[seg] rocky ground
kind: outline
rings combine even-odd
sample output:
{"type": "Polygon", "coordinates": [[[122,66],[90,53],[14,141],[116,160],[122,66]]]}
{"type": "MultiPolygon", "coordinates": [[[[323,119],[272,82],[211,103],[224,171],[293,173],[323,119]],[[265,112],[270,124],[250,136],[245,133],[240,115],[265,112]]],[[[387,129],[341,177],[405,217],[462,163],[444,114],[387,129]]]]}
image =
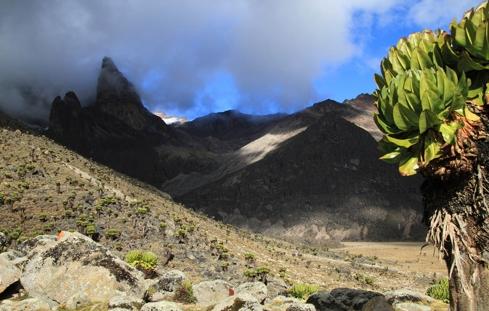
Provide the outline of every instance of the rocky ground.
{"type": "MultiPolygon", "coordinates": [[[[300,244],[292,244],[234,228],[194,212],[175,202],[165,193],[90,161],[42,136],[32,133],[16,124],[2,124],[6,128],[0,129],[0,231],[2,235],[2,248],[10,250],[1,254],[0,267],[1,309],[6,310],[40,310],[58,307],[62,310],[77,308],[97,301],[101,310],[116,306],[120,295],[136,299],[138,305],[152,300],[147,297],[148,284],[164,277],[168,273],[182,275],[193,284],[194,293],[198,299],[198,284],[220,280],[221,284],[228,284],[226,299],[214,298],[212,304],[237,303],[240,285],[257,280],[257,275],[266,274],[267,300],[252,303],[258,308],[272,309],[275,304],[283,310],[290,298],[276,297],[289,293],[290,288],[296,284],[309,283],[324,291],[319,301],[329,301],[330,297],[350,297],[349,289],[332,292],[336,288],[352,288],[377,294],[407,288],[422,294],[434,279],[433,273],[425,272],[414,273],[390,268],[391,264],[374,257],[351,256],[332,251],[326,247],[312,247],[300,244]],[[148,282],[141,273],[129,267],[121,260],[128,251],[142,249],[154,252],[159,258],[156,274],[148,282]],[[66,235],[56,240],[55,235],[62,230],[66,235]],[[76,296],[85,289],[89,290],[85,296],[76,296]],[[91,265],[96,267],[92,276],[91,265]],[[77,231],[85,235],[70,234],[77,231]]],[[[199,303],[176,305],[170,303],[168,308],[205,309],[199,303]]],[[[173,299],[173,294],[165,295],[163,300],[173,299]]],[[[317,301],[316,309],[329,310],[321,307],[317,301]]]]}

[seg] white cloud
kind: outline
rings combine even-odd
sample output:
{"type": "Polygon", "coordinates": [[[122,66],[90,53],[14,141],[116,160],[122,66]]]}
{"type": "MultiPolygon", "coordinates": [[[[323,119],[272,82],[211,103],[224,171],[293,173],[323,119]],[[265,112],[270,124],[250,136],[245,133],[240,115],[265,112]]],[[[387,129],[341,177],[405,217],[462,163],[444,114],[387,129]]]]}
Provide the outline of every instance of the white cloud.
{"type": "Polygon", "coordinates": [[[139,88],[146,103],[163,109],[178,106],[181,112],[192,109],[194,99],[216,72],[226,72],[232,76],[242,98],[241,105],[253,105],[259,111],[263,101],[275,102],[289,109],[297,108],[316,98],[312,83],[321,73],[324,67],[338,65],[361,53],[362,47],[358,40],[360,34],[369,32],[369,23],[359,24],[355,17],[359,12],[367,22],[372,15],[387,15],[399,0],[357,0],[347,1],[325,0],[208,0],[124,1],[72,0],[26,1],[4,0],[0,4],[0,92],[12,94],[9,100],[0,97],[0,106],[12,112],[22,113],[39,112],[27,104],[24,90],[28,88],[37,94],[41,89],[45,103],[56,95],[74,89],[86,104],[93,96],[99,64],[104,55],[112,56],[116,63],[139,88]]]}
{"type": "Polygon", "coordinates": [[[447,30],[449,24],[453,19],[460,20],[464,12],[473,7],[478,5],[482,1],[478,0],[421,0],[410,8],[408,16],[412,20],[418,25],[427,28],[439,28],[447,30]]]}

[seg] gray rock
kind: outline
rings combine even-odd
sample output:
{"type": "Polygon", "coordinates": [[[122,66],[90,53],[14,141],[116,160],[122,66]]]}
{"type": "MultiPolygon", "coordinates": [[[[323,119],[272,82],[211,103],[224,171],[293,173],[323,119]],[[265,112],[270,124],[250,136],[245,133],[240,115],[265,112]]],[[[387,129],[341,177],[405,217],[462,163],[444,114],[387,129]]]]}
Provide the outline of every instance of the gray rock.
{"type": "Polygon", "coordinates": [[[415,303],[408,302],[404,302],[395,305],[395,310],[398,311],[430,311],[433,309],[432,308],[428,306],[415,303]]]}
{"type": "Polygon", "coordinates": [[[316,309],[313,304],[308,304],[297,302],[295,302],[291,304],[286,308],[286,311],[316,311],[316,309]]]}
{"type": "Polygon", "coordinates": [[[134,297],[121,293],[120,295],[112,297],[109,302],[108,306],[110,311],[119,310],[117,309],[132,310],[139,310],[144,303],[145,302],[141,299],[134,297]]]}
{"type": "Polygon", "coordinates": [[[415,302],[430,303],[434,302],[434,299],[426,295],[407,289],[398,289],[400,290],[389,291],[384,293],[384,295],[386,299],[389,303],[393,305],[396,304],[403,302],[415,302]]]}
{"type": "Polygon", "coordinates": [[[115,296],[119,295],[121,291],[138,298],[143,297],[144,291],[144,282],[142,273],[127,264],[115,256],[106,248],[87,237],[77,233],[64,232],[58,241],[49,237],[45,238],[37,238],[22,243],[21,250],[29,254],[29,259],[25,266],[21,279],[21,283],[30,296],[38,298],[45,298],[53,300],[70,308],[75,308],[97,302],[107,302],[115,296]]]}
{"type": "Polygon", "coordinates": [[[145,295],[145,299],[149,301],[155,302],[156,301],[167,300],[173,297],[175,291],[183,282],[186,278],[185,274],[178,270],[171,270],[163,273],[159,279],[152,283],[148,288],[145,295]]]}
{"type": "Polygon", "coordinates": [[[141,309],[141,311],[182,311],[182,309],[180,305],[176,303],[172,302],[165,301],[161,301],[159,302],[153,302],[145,304],[141,309]]]}
{"type": "Polygon", "coordinates": [[[233,289],[232,285],[225,281],[221,280],[216,280],[212,281],[205,281],[197,284],[193,286],[193,292],[198,304],[202,306],[211,306],[227,298],[233,294],[232,288],[233,289]]]}
{"type": "Polygon", "coordinates": [[[260,282],[249,282],[239,285],[236,289],[236,293],[239,294],[249,294],[254,297],[261,303],[267,298],[268,292],[267,286],[264,283],[260,282]]]}
{"type": "Polygon", "coordinates": [[[288,292],[288,287],[284,280],[280,278],[270,277],[269,277],[267,281],[268,298],[272,298],[280,295],[284,295],[288,292]]]}
{"type": "Polygon", "coordinates": [[[242,293],[244,294],[238,294],[234,296],[229,297],[223,300],[213,307],[212,311],[262,311],[263,308],[255,297],[251,296],[253,295],[242,293]]]}
{"type": "Polygon", "coordinates": [[[0,293],[4,292],[9,286],[20,280],[21,274],[22,274],[20,269],[12,262],[3,256],[0,256],[0,293]]]}
{"type": "Polygon", "coordinates": [[[308,298],[307,303],[313,304],[318,311],[336,311],[359,310],[392,311],[393,309],[387,302],[382,294],[374,292],[347,288],[338,288],[328,292],[319,292],[312,295],[308,298]]]}
{"type": "Polygon", "coordinates": [[[57,309],[57,305],[52,301],[48,301],[38,298],[26,298],[28,299],[17,300],[13,300],[9,299],[0,301],[0,311],[48,311],[57,309]]]}

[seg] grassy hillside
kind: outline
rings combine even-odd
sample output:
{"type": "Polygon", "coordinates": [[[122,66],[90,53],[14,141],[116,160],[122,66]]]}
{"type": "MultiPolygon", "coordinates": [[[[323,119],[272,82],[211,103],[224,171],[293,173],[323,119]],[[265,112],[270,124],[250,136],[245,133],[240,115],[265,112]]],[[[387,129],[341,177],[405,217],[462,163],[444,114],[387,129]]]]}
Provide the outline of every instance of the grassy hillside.
{"type": "Polygon", "coordinates": [[[122,256],[128,251],[134,249],[144,249],[154,251],[160,257],[160,269],[176,268],[186,272],[194,282],[203,279],[215,279],[244,280],[246,270],[264,266],[270,269],[270,277],[292,284],[299,281],[316,284],[327,289],[338,287],[354,287],[381,291],[394,288],[408,287],[424,291],[433,277],[433,271],[416,272],[415,264],[412,271],[397,270],[394,262],[384,262],[379,258],[351,255],[345,252],[290,244],[251,233],[211,220],[172,201],[169,196],[153,188],[122,175],[82,157],[42,136],[22,130],[3,128],[0,133],[0,230],[8,235],[14,244],[40,234],[54,234],[59,230],[77,230],[98,240],[122,256]],[[175,257],[164,267],[170,252],[175,257]]]}

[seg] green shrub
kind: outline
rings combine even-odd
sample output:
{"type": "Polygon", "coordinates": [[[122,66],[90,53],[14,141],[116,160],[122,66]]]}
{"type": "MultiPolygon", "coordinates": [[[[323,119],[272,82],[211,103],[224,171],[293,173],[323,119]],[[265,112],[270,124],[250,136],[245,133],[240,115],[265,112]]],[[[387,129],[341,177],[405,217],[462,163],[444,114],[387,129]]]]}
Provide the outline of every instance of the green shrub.
{"type": "Polygon", "coordinates": [[[197,300],[194,295],[192,283],[188,280],[184,280],[181,285],[176,288],[175,291],[175,295],[174,297],[175,301],[183,303],[191,304],[192,303],[196,303],[197,300]]]}
{"type": "Polygon", "coordinates": [[[86,224],[85,230],[85,234],[89,236],[91,236],[95,235],[97,231],[96,230],[96,226],[93,224],[88,224],[87,226],[86,224]]]}
{"type": "Polygon", "coordinates": [[[311,295],[317,292],[319,288],[318,286],[310,284],[304,283],[296,283],[290,288],[289,293],[292,296],[299,299],[305,300],[311,295]]]}
{"type": "Polygon", "coordinates": [[[442,279],[437,282],[436,282],[431,286],[427,289],[426,294],[431,297],[436,299],[441,300],[446,303],[449,303],[449,284],[448,279],[442,279]]]}
{"type": "Polygon", "coordinates": [[[245,260],[249,262],[255,262],[256,259],[256,255],[252,253],[245,253],[244,256],[245,260]]]}
{"type": "Polygon", "coordinates": [[[105,236],[110,239],[115,239],[119,238],[121,233],[118,229],[111,228],[107,230],[105,236]]]}
{"type": "Polygon", "coordinates": [[[140,270],[155,270],[158,263],[158,259],[157,255],[150,251],[132,250],[127,253],[125,257],[125,261],[132,266],[140,270]]]}
{"type": "Polygon", "coordinates": [[[267,279],[269,274],[270,274],[270,269],[266,267],[262,266],[257,268],[252,269],[248,269],[244,272],[244,276],[246,277],[254,280],[258,280],[262,282],[267,283],[267,279]]]}

